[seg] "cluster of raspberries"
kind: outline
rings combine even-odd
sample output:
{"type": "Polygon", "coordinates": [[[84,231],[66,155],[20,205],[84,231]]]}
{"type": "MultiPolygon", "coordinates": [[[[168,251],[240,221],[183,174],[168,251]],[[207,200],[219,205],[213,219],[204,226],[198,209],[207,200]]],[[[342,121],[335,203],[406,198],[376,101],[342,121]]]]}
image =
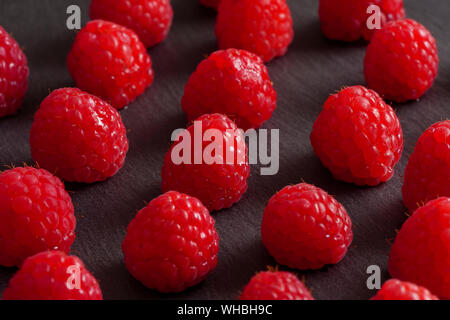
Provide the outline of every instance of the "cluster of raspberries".
{"type": "MultiPolygon", "coordinates": [[[[69,254],[75,235],[76,220],[71,199],[61,180],[88,183],[105,180],[115,175],[124,164],[129,145],[124,124],[118,111],[128,105],[152,84],[154,77],[151,58],[145,49],[164,40],[169,31],[174,13],[169,0],[92,0],[90,11],[92,20],[78,33],[67,59],[68,68],[77,88],[61,88],[50,93],[42,102],[34,117],[30,135],[31,153],[38,166],[13,168],[0,173],[0,266],[20,266],[3,295],[3,299],[103,299],[98,282],[78,258],[69,254]]],[[[216,33],[220,49],[201,62],[186,84],[181,105],[190,123],[167,152],[161,172],[163,193],[138,212],[129,225],[122,246],[126,269],[146,287],[163,292],[178,292],[200,283],[218,264],[219,238],[211,212],[227,208],[238,202],[247,190],[250,172],[247,149],[241,129],[257,128],[270,119],[276,108],[277,97],[265,63],[286,53],[294,34],[291,13],[285,0],[199,0],[202,4],[218,9],[216,33]],[[187,133],[195,139],[197,122],[204,130],[215,129],[221,132],[223,163],[196,163],[191,157],[210,146],[205,142],[192,151],[181,164],[172,157],[187,133]]],[[[324,35],[334,40],[353,41],[362,37],[370,41],[364,63],[364,71],[368,87],[356,86],[345,88],[329,97],[313,126],[310,138],[315,153],[336,179],[363,186],[374,186],[389,180],[402,153],[404,140],[401,124],[394,111],[384,99],[399,102],[420,98],[432,85],[438,72],[438,57],[435,39],[423,25],[405,18],[402,0],[319,0],[319,14],[324,35]],[[370,30],[367,25],[368,8],[373,5],[381,9],[382,30],[370,30]]],[[[403,187],[404,203],[413,214],[402,227],[393,245],[388,268],[394,279],[387,281],[373,299],[431,300],[450,297],[450,120],[444,120],[429,127],[419,139],[406,168],[403,187]]],[[[261,227],[262,242],[278,264],[301,270],[315,270],[343,259],[353,239],[352,221],[344,206],[324,190],[306,182],[284,187],[270,199],[264,212],[261,227]]],[[[20,107],[27,89],[29,72],[26,57],[14,39],[0,26],[0,116],[11,115],[20,107]]],[[[243,289],[240,300],[288,299],[313,300],[311,293],[293,273],[273,270],[257,273],[243,289]]]]}

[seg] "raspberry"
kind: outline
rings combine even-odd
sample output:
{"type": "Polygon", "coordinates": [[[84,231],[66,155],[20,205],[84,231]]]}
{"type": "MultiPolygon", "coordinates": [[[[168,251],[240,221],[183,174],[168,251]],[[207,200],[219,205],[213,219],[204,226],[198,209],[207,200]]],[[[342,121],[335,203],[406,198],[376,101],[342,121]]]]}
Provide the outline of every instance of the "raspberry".
{"type": "Polygon", "coordinates": [[[213,8],[217,10],[219,5],[221,1],[222,0],[199,0],[200,3],[205,6],[213,8]]]}
{"type": "Polygon", "coordinates": [[[438,63],[439,61],[435,39],[425,27],[413,20],[407,19],[408,20],[390,22],[386,24],[384,28],[376,32],[367,49],[364,64],[364,69],[365,77],[369,87],[375,90],[384,98],[398,102],[403,102],[420,98],[433,84],[438,72],[438,63]]]}
{"type": "Polygon", "coordinates": [[[72,202],[61,181],[45,170],[28,167],[20,167],[5,171],[0,174],[0,266],[19,266],[28,257],[44,250],[55,249],[68,252],[75,237],[74,231],[76,222],[72,202]]]}
{"type": "Polygon", "coordinates": [[[230,207],[240,199],[247,189],[247,179],[249,175],[249,167],[246,144],[243,136],[234,123],[226,115],[216,114],[206,114],[197,119],[194,124],[181,133],[178,139],[166,154],[162,171],[162,188],[163,192],[174,190],[188,194],[197,198],[210,210],[217,210],[230,207]],[[203,159],[202,163],[196,162],[195,154],[204,155],[211,146],[213,142],[203,141],[200,149],[195,147],[195,141],[203,138],[195,131],[195,123],[201,125],[203,133],[212,130],[221,135],[217,140],[218,144],[223,144],[221,151],[220,161],[216,159],[203,159]],[[187,158],[183,156],[184,161],[179,164],[173,158],[173,152],[177,157],[181,143],[185,144],[186,135],[189,135],[191,151],[187,158]]]}
{"type": "Polygon", "coordinates": [[[289,272],[283,272],[277,271],[273,272],[267,271],[269,272],[261,272],[254,276],[246,286],[239,300],[314,300],[307,288],[304,285],[295,275],[289,272]]]}
{"type": "Polygon", "coordinates": [[[435,296],[427,289],[409,282],[403,282],[396,279],[392,279],[385,282],[382,287],[378,292],[371,300],[440,300],[435,296]]]}
{"type": "Polygon", "coordinates": [[[216,52],[200,63],[196,70],[191,76],[185,88],[182,100],[182,106],[190,122],[204,113],[220,113],[225,114],[235,121],[239,128],[246,129],[260,127],[262,123],[270,118],[276,106],[276,93],[273,87],[266,67],[258,56],[245,50],[230,49],[216,52]]]}
{"type": "Polygon", "coordinates": [[[21,105],[26,92],[27,91],[29,70],[27,64],[27,58],[15,40],[0,26],[0,118],[15,113],[21,105]]]}
{"type": "Polygon", "coordinates": [[[128,142],[125,128],[118,112],[107,103],[96,97],[75,88],[64,88],[53,91],[41,104],[35,115],[31,130],[30,141],[32,155],[41,167],[45,168],[67,181],[85,182],[89,183],[104,180],[114,175],[123,166],[128,147],[128,142]]]}
{"type": "Polygon", "coordinates": [[[332,173],[334,178],[359,185],[365,185],[374,186],[391,178],[394,172],[394,167],[399,160],[403,149],[403,135],[401,125],[393,109],[382,100],[377,93],[362,86],[354,86],[345,89],[329,97],[325,103],[323,109],[314,124],[310,139],[315,152],[322,162],[332,173]]]}
{"type": "Polygon", "coordinates": [[[85,267],[80,259],[75,256],[71,256],[59,251],[46,251],[37,254],[26,259],[23,265],[10,281],[8,286],[3,294],[3,300],[102,300],[102,293],[98,283],[94,277],[85,267]]]}
{"type": "Polygon", "coordinates": [[[90,15],[91,19],[101,19],[114,22],[129,28],[136,32],[143,43],[148,47],[154,46],[165,39],[169,31],[172,22],[173,14],[173,10],[169,0],[117,0],[113,1],[107,0],[92,0],[90,8],[90,15]]]}
{"type": "Polygon", "coordinates": [[[352,223],[344,207],[322,189],[305,183],[285,187],[271,198],[265,210],[261,228],[262,240],[270,255],[274,257],[277,262],[283,265],[304,270],[309,269],[319,269],[327,264],[334,264],[340,261],[346,253],[348,248],[352,241],[353,235],[351,228],[352,223]]]}
{"type": "Polygon", "coordinates": [[[267,62],[278,56],[284,55],[293,39],[293,23],[290,10],[285,0],[222,0],[219,6],[216,27],[216,34],[220,49],[236,48],[250,51],[262,57],[263,60],[267,62]]]}
{"type": "Polygon", "coordinates": [[[429,202],[424,206],[416,210],[407,220],[398,233],[391,250],[389,262],[389,272],[392,277],[405,281],[409,281],[427,288],[432,292],[442,298],[450,299],[450,224],[450,198],[446,197],[442,197],[429,202]]]}
{"type": "Polygon", "coordinates": [[[127,233],[122,245],[126,267],[133,276],[149,288],[164,292],[180,292],[201,282],[217,266],[218,244],[219,239],[214,225],[214,221],[205,206],[197,199],[182,193],[170,191],[154,199],[136,215],[127,228],[127,233]]]}
{"type": "Polygon", "coordinates": [[[77,35],[75,42],[67,58],[68,67],[77,87],[90,93],[96,95],[105,100],[117,109],[121,109],[143,93],[146,88],[153,82],[153,76],[152,63],[144,45],[133,31],[124,27],[107,21],[95,20],[89,22],[77,35]]]}
{"type": "Polygon", "coordinates": [[[371,39],[375,30],[368,30],[367,23],[374,13],[366,13],[370,5],[377,5],[380,9],[380,20],[382,26],[387,22],[406,18],[403,6],[403,0],[320,0],[319,5],[319,15],[323,34],[328,38],[333,40],[350,41],[354,41],[358,40],[362,37],[367,40],[371,39]]]}
{"type": "Polygon", "coordinates": [[[412,213],[417,207],[426,203],[430,200],[434,199],[440,196],[446,196],[450,197],[450,120],[446,120],[434,124],[423,133],[416,144],[415,149],[409,160],[405,173],[403,186],[402,190],[403,194],[403,202],[412,213]]]}

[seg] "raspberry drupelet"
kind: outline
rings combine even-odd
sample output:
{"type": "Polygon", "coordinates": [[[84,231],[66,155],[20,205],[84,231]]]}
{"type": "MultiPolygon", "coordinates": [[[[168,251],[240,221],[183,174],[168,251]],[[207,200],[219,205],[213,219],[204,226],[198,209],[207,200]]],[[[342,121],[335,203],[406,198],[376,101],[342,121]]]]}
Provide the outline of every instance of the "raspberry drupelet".
{"type": "Polygon", "coordinates": [[[381,288],[377,293],[371,300],[440,300],[434,295],[427,289],[409,282],[402,281],[395,279],[391,279],[386,281],[381,288]]]}
{"type": "Polygon", "coordinates": [[[276,57],[284,55],[293,39],[294,34],[293,27],[293,23],[290,10],[285,0],[222,0],[219,5],[216,26],[216,34],[220,50],[231,48],[244,49],[259,55],[266,63],[276,57]]]}
{"type": "Polygon", "coordinates": [[[146,88],[152,84],[154,76],[151,59],[147,52],[145,47],[133,30],[105,20],[93,20],[78,32],[72,48],[67,58],[68,69],[77,87],[103,99],[117,109],[125,107],[143,93],[146,88]]]}
{"type": "Polygon", "coordinates": [[[264,272],[261,272],[255,275],[245,287],[240,297],[240,300],[314,300],[311,294],[301,281],[293,274],[289,272],[275,271],[268,271],[264,272]]]}
{"type": "Polygon", "coordinates": [[[16,274],[12,278],[3,294],[3,300],[102,300],[102,293],[99,284],[95,278],[85,267],[82,261],[77,256],[70,256],[60,251],[44,251],[26,259],[24,263],[16,274]]]}
{"type": "Polygon", "coordinates": [[[34,117],[30,135],[31,152],[34,160],[42,167],[48,170],[64,180],[90,183],[104,180],[114,175],[123,166],[128,148],[128,141],[125,127],[122,122],[120,114],[106,102],[97,97],[75,88],[62,88],[54,91],[44,99],[34,117]]]}
{"type": "Polygon", "coordinates": [[[407,220],[403,225],[397,235],[391,250],[389,261],[389,272],[391,276],[403,281],[408,281],[425,287],[438,296],[443,299],[450,299],[450,212],[450,198],[446,197],[441,197],[429,202],[415,211],[407,220]]]}
{"type": "Polygon", "coordinates": [[[424,95],[427,90],[431,88],[437,76],[439,59],[435,39],[427,29],[416,21],[408,19],[407,20],[395,21],[387,23],[382,29],[375,33],[372,40],[367,48],[364,64],[364,72],[366,81],[369,87],[379,93],[383,98],[397,102],[404,102],[417,99],[424,95]]]}
{"type": "Polygon", "coordinates": [[[353,238],[352,227],[352,222],[345,209],[341,204],[323,190],[310,184],[301,183],[296,185],[287,186],[273,196],[265,209],[261,228],[262,240],[270,255],[280,264],[303,270],[310,269],[319,269],[328,264],[335,264],[342,260],[353,238]]]}
{"type": "Polygon", "coordinates": [[[18,167],[13,169],[4,171],[0,174],[0,265],[9,267],[14,266],[20,266],[26,258],[39,252],[52,249],[57,249],[68,253],[75,238],[74,232],[76,223],[72,201],[63,184],[59,179],[43,169],[38,169],[30,167],[18,167]]]}
{"type": "Polygon", "coordinates": [[[106,20],[120,24],[131,29],[136,32],[142,42],[148,47],[153,46],[163,41],[166,37],[169,31],[173,17],[173,11],[170,0],[116,0],[112,1],[108,0],[92,0],[90,7],[90,16],[92,20],[99,19],[106,20]]]}
{"type": "Polygon", "coordinates": [[[136,215],[127,228],[127,233],[122,245],[126,267],[133,276],[149,288],[164,292],[179,292],[197,284],[206,278],[209,273],[216,267],[219,247],[218,243],[219,239],[214,225],[214,221],[207,209],[198,199],[175,191],[170,191],[154,199],[136,215]]]}
{"type": "Polygon", "coordinates": [[[220,114],[206,114],[196,119],[194,123],[181,133],[165,156],[162,172],[162,188],[163,192],[174,190],[188,194],[197,198],[211,211],[230,207],[239,200],[246,191],[248,186],[247,181],[250,171],[246,146],[243,135],[234,122],[224,115],[220,114]],[[210,137],[213,141],[206,141],[208,131],[214,135],[210,137]],[[201,156],[200,161],[196,162],[196,154],[201,156]],[[208,151],[211,151],[212,158],[208,159],[208,151]],[[179,150],[184,146],[191,150],[179,150]],[[210,147],[219,144],[218,149],[210,147]],[[202,141],[197,145],[194,141],[202,141]]]}
{"type": "Polygon", "coordinates": [[[190,77],[185,87],[181,105],[187,116],[189,121],[193,121],[202,114],[213,113],[225,114],[233,120],[239,128],[245,129],[261,127],[262,123],[269,119],[276,107],[276,95],[266,67],[258,56],[245,50],[229,49],[215,52],[199,64],[196,70],[190,77]]]}
{"type": "Polygon", "coordinates": [[[339,93],[331,95],[325,103],[323,109],[314,124],[310,139],[315,152],[322,162],[324,166],[328,168],[336,179],[360,185],[374,186],[389,180],[393,176],[394,168],[401,156],[403,148],[403,134],[400,122],[392,108],[384,102],[377,93],[362,86],[354,86],[343,89],[339,93]]]}
{"type": "Polygon", "coordinates": [[[450,120],[445,120],[432,125],[421,135],[409,160],[405,171],[402,191],[403,195],[403,201],[406,206],[412,212],[420,206],[435,198],[442,196],[450,197],[450,120]]]}
{"type": "Polygon", "coordinates": [[[319,15],[323,34],[328,38],[333,40],[348,41],[356,41],[363,37],[365,40],[370,40],[377,29],[369,29],[366,22],[373,22],[371,18],[376,12],[372,11],[368,12],[369,7],[375,5],[380,9],[380,27],[382,28],[387,22],[391,21],[400,20],[405,18],[405,12],[403,6],[403,0],[319,0],[319,15]]]}
{"type": "Polygon", "coordinates": [[[16,41],[0,26],[0,118],[9,115],[13,114],[20,108],[28,86],[28,79],[29,71],[26,57],[16,41]]]}

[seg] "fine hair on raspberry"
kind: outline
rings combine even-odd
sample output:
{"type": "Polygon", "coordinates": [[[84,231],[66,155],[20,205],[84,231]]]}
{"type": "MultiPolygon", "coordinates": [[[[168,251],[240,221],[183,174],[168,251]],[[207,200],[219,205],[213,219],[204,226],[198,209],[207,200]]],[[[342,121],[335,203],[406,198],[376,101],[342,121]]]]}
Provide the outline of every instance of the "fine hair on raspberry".
{"type": "Polygon", "coordinates": [[[8,286],[3,293],[2,300],[103,300],[102,291],[96,279],[85,267],[83,263],[78,257],[69,255],[60,251],[53,250],[51,251],[44,251],[27,258],[15,275],[10,280],[8,286]]]}
{"type": "Polygon", "coordinates": [[[181,134],[166,154],[161,174],[162,179],[161,184],[163,192],[174,190],[188,194],[197,198],[211,211],[227,208],[238,202],[247,190],[248,185],[247,180],[250,174],[247,147],[242,133],[233,121],[223,114],[206,114],[201,116],[181,134]],[[220,140],[216,141],[222,144],[222,163],[208,163],[202,161],[196,165],[194,156],[196,152],[204,154],[205,149],[209,147],[211,143],[198,136],[196,125],[200,125],[203,133],[211,129],[220,132],[220,140]],[[188,164],[183,160],[180,164],[173,161],[173,150],[184,143],[184,136],[191,141],[190,146],[191,150],[188,164]],[[195,139],[202,139],[201,150],[195,150],[195,139]]]}
{"type": "Polygon", "coordinates": [[[319,269],[328,264],[335,264],[342,260],[353,239],[352,222],[345,209],[340,203],[322,189],[306,183],[287,186],[273,196],[270,200],[264,212],[261,228],[262,241],[269,253],[279,264],[302,270],[313,269],[319,269]]]}
{"type": "Polygon", "coordinates": [[[144,92],[144,90],[152,84],[154,76],[151,59],[144,45],[139,39],[136,33],[130,29],[112,22],[101,20],[92,20],[78,32],[71,50],[68,55],[67,60],[68,69],[77,87],[101,98],[117,109],[123,108],[133,101],[144,92]]]}
{"type": "Polygon", "coordinates": [[[128,140],[126,136],[126,130],[119,113],[107,103],[99,98],[75,88],[62,88],[54,91],[44,99],[35,115],[30,134],[30,143],[33,159],[42,167],[48,170],[64,180],[70,181],[90,183],[104,180],[116,174],[123,165],[128,148],[128,140]]]}
{"type": "Polygon", "coordinates": [[[214,225],[214,221],[207,209],[198,199],[175,191],[170,191],[152,200],[146,207],[139,211],[128,227],[126,236],[122,244],[126,267],[133,276],[149,288],[164,292],[179,292],[197,284],[206,278],[209,273],[216,267],[217,263],[219,246],[218,245],[219,239],[214,225]]]}
{"type": "Polygon", "coordinates": [[[29,167],[18,167],[0,172],[0,265],[9,267],[14,266],[20,266],[27,257],[46,250],[57,249],[68,253],[75,238],[75,229],[76,221],[72,202],[61,181],[46,170],[29,167]]]}
{"type": "Polygon", "coordinates": [[[314,124],[310,137],[311,143],[315,153],[320,159],[324,166],[328,168],[336,179],[360,185],[374,186],[391,179],[394,173],[394,167],[398,162],[402,154],[404,141],[402,128],[400,122],[393,109],[383,101],[377,93],[362,86],[353,86],[344,89],[330,96],[325,103],[322,110],[314,124]]]}
{"type": "Polygon", "coordinates": [[[450,225],[450,197],[441,197],[429,202],[415,211],[406,221],[401,228],[396,237],[391,249],[388,267],[391,276],[400,280],[411,282],[424,287],[443,299],[450,299],[450,275],[448,271],[450,268],[450,239],[449,235],[450,225]]]}
{"type": "Polygon", "coordinates": [[[402,186],[403,201],[406,207],[412,212],[429,201],[442,196],[450,197],[450,120],[444,120],[431,125],[419,138],[412,154],[409,159],[404,175],[403,188],[402,186]]]}
{"type": "Polygon", "coordinates": [[[314,299],[309,291],[293,272],[273,271],[260,272],[251,278],[250,282],[245,286],[239,300],[314,300],[314,299]]]}
{"type": "Polygon", "coordinates": [[[294,34],[293,27],[293,23],[290,10],[285,0],[221,0],[219,5],[215,31],[220,49],[226,49],[230,48],[243,49],[254,53],[258,55],[266,62],[285,54],[293,39],[294,34]]]}
{"type": "Polygon", "coordinates": [[[276,107],[276,95],[266,67],[258,56],[245,50],[230,49],[216,51],[200,63],[195,71],[190,77],[185,87],[182,102],[182,107],[191,122],[203,114],[212,113],[219,113],[224,114],[231,118],[239,128],[245,129],[261,127],[262,123],[269,119],[276,107]]]}
{"type": "Polygon", "coordinates": [[[116,0],[112,1],[108,0],[92,0],[90,7],[90,16],[92,20],[101,19],[114,22],[129,28],[136,32],[142,42],[148,47],[153,46],[163,41],[169,32],[173,16],[173,11],[170,0],[116,0]]]}
{"type": "Polygon", "coordinates": [[[383,28],[375,33],[373,38],[367,48],[364,63],[364,72],[366,81],[369,87],[377,92],[385,99],[394,101],[399,103],[417,99],[421,97],[430,89],[434,82],[438,73],[438,68],[439,60],[436,41],[428,29],[419,23],[410,19],[388,22],[383,28]]]}
{"type": "Polygon", "coordinates": [[[321,23],[322,33],[328,38],[333,40],[348,41],[355,41],[363,37],[366,40],[370,40],[376,31],[378,26],[374,25],[375,29],[369,29],[367,25],[370,22],[379,22],[381,29],[388,21],[393,21],[400,20],[405,18],[405,11],[403,7],[403,0],[319,0],[319,16],[321,23]],[[372,5],[378,7],[380,16],[374,16],[377,12],[369,11],[372,5]],[[375,21],[371,21],[373,17],[375,17],[375,21]]]}
{"type": "Polygon", "coordinates": [[[5,31],[1,25],[0,28],[0,118],[13,114],[19,109],[22,104],[24,97],[28,87],[28,82],[29,70],[26,56],[14,38],[5,31]]]}
{"type": "Polygon", "coordinates": [[[421,286],[416,285],[413,283],[405,281],[401,281],[397,279],[391,279],[386,281],[381,288],[374,297],[371,298],[371,300],[440,300],[436,296],[432,294],[429,290],[421,286]]]}

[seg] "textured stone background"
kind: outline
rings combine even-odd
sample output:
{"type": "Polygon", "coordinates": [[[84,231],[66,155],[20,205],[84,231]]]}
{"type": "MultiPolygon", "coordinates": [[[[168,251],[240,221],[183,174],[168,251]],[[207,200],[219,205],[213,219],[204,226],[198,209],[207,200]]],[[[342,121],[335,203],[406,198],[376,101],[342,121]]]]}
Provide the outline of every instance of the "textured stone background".
{"type": "MultiPolygon", "coordinates": [[[[418,137],[432,123],[450,117],[450,3],[446,0],[405,0],[407,15],[424,24],[437,39],[441,61],[439,76],[434,86],[421,100],[394,106],[403,126],[405,137],[405,150],[392,180],[376,188],[362,188],[334,180],[313,153],[308,139],[312,125],[328,95],[344,86],[364,84],[363,70],[364,42],[345,44],[326,40],[321,34],[317,11],[317,0],[288,0],[295,24],[295,38],[286,56],[268,63],[269,71],[278,93],[278,108],[264,128],[280,128],[280,172],[275,176],[259,176],[259,167],[253,166],[248,191],[240,202],[230,209],[213,213],[221,240],[219,266],[203,283],[180,294],[162,295],[148,290],[130,276],[124,266],[121,245],[127,225],[139,209],[160,193],[160,170],[164,155],[170,145],[170,135],[172,131],[185,125],[185,118],[179,105],[185,83],[199,62],[208,54],[217,49],[214,33],[215,12],[197,4],[197,0],[172,0],[175,13],[173,26],[165,42],[149,50],[153,61],[156,77],[153,86],[121,113],[129,132],[130,148],[124,168],[114,177],[105,182],[89,185],[67,184],[67,189],[71,190],[77,218],[77,236],[71,252],[80,256],[99,281],[106,299],[234,299],[253,274],[275,263],[262,246],[259,229],[264,207],[271,196],[286,185],[305,181],[320,186],[335,196],[347,209],[354,223],[354,241],[346,257],[339,264],[312,272],[296,272],[305,278],[316,299],[366,299],[375,294],[366,288],[366,267],[376,263],[383,271],[383,280],[388,278],[387,265],[390,246],[387,239],[392,239],[406,217],[401,198],[402,173],[418,137]]],[[[1,0],[0,5],[0,24],[16,38],[28,56],[31,72],[29,90],[21,110],[17,115],[0,120],[0,165],[32,163],[28,140],[33,115],[42,99],[53,89],[74,85],[64,63],[76,33],[65,28],[66,9],[69,4],[79,4],[83,12],[83,25],[88,21],[88,0],[1,0]]],[[[16,269],[0,268],[0,293],[16,269]]]]}

